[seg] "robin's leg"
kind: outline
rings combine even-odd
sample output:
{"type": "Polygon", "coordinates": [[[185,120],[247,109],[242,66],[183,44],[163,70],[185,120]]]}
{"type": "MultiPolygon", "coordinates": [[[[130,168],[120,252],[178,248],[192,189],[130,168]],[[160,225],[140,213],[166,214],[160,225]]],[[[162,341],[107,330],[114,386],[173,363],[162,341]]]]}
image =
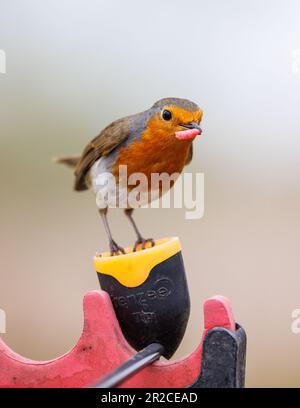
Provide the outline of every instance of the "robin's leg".
{"type": "Polygon", "coordinates": [[[103,221],[104,226],[109,240],[109,243],[111,255],[112,257],[114,254],[118,255],[122,253],[125,254],[125,250],[121,247],[113,240],[112,236],[108,222],[107,217],[107,208],[103,209],[100,209],[99,212],[103,221]]]}
{"type": "Polygon", "coordinates": [[[155,244],[155,242],[152,238],[146,239],[143,238],[138,228],[137,227],[135,222],[132,216],[133,210],[134,209],[125,209],[124,211],[126,215],[129,219],[132,225],[137,236],[137,241],[135,242],[134,249],[132,250],[136,251],[139,245],[141,245],[141,248],[144,249],[146,248],[146,244],[150,241],[152,248],[155,244]]]}

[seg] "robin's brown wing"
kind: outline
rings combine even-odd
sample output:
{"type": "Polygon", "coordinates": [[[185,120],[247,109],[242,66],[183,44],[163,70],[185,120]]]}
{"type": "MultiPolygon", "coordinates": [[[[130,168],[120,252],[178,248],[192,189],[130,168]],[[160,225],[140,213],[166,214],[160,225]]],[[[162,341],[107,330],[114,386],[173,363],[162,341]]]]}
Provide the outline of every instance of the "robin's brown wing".
{"type": "Polygon", "coordinates": [[[186,165],[187,165],[192,161],[193,155],[193,144],[191,144],[190,147],[187,158],[185,164],[186,165]]]}
{"type": "Polygon", "coordinates": [[[129,137],[129,124],[127,118],[123,118],[112,123],[108,126],[96,137],[87,145],[82,154],[79,161],[76,166],[74,174],[75,174],[75,190],[80,191],[88,189],[88,186],[86,181],[86,177],[92,165],[102,156],[106,156],[121,143],[129,137]]]}

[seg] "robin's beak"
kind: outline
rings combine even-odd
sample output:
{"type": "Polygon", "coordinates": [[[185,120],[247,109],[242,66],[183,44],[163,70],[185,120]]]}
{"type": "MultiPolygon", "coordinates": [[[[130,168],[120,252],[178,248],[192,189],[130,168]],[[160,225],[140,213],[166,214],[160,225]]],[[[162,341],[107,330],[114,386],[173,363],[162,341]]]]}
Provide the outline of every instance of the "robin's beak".
{"type": "Polygon", "coordinates": [[[194,122],[189,122],[191,123],[186,123],[178,125],[180,126],[187,129],[187,130],[180,131],[175,133],[175,137],[180,140],[185,140],[194,139],[196,136],[201,135],[202,131],[198,123],[194,122]]]}

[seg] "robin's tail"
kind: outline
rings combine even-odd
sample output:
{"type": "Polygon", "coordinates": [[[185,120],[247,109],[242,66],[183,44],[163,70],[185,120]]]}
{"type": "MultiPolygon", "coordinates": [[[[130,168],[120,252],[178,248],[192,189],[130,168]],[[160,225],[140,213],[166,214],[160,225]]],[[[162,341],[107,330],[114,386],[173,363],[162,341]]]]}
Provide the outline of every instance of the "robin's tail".
{"type": "Polygon", "coordinates": [[[54,162],[56,163],[63,164],[69,167],[75,168],[80,159],[80,156],[64,156],[62,157],[58,157],[53,159],[54,162]]]}

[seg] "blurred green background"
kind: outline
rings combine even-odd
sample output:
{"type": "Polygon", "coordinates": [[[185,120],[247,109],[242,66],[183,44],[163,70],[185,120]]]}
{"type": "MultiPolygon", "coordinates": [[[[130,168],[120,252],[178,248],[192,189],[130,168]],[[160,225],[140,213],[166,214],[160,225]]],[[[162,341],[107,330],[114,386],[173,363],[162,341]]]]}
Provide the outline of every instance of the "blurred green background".
{"type": "MultiPolygon", "coordinates": [[[[51,162],[52,156],[80,152],[86,143],[114,119],[149,108],[157,99],[169,96],[190,98],[204,109],[203,136],[196,141],[194,160],[188,171],[205,172],[205,216],[195,221],[185,220],[184,209],[142,209],[136,212],[137,221],[146,235],[158,237],[179,235],[182,243],[192,300],[192,313],[186,336],[176,357],[192,352],[199,342],[203,323],[202,306],[204,299],[215,294],[223,294],[231,299],[236,318],[248,333],[247,386],[300,386],[300,336],[291,332],[292,310],[300,307],[299,238],[300,216],[299,158],[300,138],[299,110],[300,102],[300,75],[292,54],[300,48],[299,2],[291,0],[218,1],[188,0],[144,1],[48,0],[0,0],[0,48],[6,52],[7,74],[0,74],[0,113],[1,133],[0,164],[1,194],[0,230],[0,307],[7,313],[7,334],[1,336],[16,352],[34,359],[50,359],[64,353],[76,343],[82,328],[82,296],[89,290],[99,288],[91,259],[96,252],[108,247],[92,193],[76,193],[72,191],[73,179],[70,171],[51,162]]],[[[110,218],[113,230],[123,246],[133,243],[134,235],[121,211],[113,210],[110,218]]]]}

